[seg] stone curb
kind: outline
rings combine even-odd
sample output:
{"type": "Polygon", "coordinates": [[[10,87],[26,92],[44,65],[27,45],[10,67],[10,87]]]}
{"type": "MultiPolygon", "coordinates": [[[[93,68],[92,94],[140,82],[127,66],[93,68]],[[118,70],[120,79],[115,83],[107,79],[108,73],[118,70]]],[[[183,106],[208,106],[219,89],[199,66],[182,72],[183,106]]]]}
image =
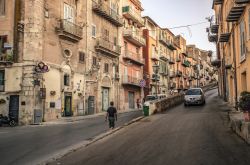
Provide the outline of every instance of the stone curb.
{"type": "MultiPolygon", "coordinates": [[[[104,116],[107,114],[104,112],[102,113],[101,113],[93,115],[86,116],[79,118],[75,118],[62,120],[56,121],[44,122],[40,124],[37,125],[47,126],[52,125],[62,124],[71,123],[84,120],[89,119],[91,119],[102,116],[104,116]]],[[[134,112],[138,112],[143,110],[141,109],[139,110],[135,110],[125,111],[121,111],[117,113],[119,114],[124,114],[134,112]]]]}
{"type": "Polygon", "coordinates": [[[143,116],[139,117],[138,117],[126,123],[121,126],[107,132],[101,134],[95,137],[91,140],[86,140],[82,142],[69,147],[65,149],[58,154],[53,154],[55,155],[46,160],[36,164],[41,165],[45,165],[63,157],[78,150],[88,146],[94,143],[107,137],[130,125],[143,119],[145,117],[143,116]]]}

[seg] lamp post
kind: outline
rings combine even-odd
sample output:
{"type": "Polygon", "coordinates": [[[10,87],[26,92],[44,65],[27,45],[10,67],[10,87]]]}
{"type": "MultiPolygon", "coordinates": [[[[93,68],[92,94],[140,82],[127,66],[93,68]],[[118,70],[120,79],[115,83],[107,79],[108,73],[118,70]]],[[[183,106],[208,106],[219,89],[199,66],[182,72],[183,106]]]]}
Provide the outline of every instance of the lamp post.
{"type": "Polygon", "coordinates": [[[156,63],[152,66],[153,68],[153,73],[154,71],[153,80],[155,81],[156,85],[156,98],[157,96],[158,92],[158,88],[157,84],[158,86],[157,82],[159,81],[158,76],[159,78],[158,74],[159,70],[159,65],[155,62],[156,63]]]}

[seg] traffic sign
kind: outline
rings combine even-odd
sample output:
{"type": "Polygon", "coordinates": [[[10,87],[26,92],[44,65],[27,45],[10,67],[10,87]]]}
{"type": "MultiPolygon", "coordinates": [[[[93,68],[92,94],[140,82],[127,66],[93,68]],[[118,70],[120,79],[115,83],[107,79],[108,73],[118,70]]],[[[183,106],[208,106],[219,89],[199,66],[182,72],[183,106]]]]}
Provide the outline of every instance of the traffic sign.
{"type": "Polygon", "coordinates": [[[146,82],[143,78],[142,81],[141,79],[139,83],[140,87],[142,87],[142,88],[146,86],[146,82]]]}

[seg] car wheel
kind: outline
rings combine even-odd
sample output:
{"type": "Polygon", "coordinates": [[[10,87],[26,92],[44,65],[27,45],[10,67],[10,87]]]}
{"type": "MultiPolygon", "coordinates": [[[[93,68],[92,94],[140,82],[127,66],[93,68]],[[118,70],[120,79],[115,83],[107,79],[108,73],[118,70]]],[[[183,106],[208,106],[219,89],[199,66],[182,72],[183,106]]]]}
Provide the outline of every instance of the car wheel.
{"type": "Polygon", "coordinates": [[[187,105],[184,101],[184,105],[186,108],[187,105]]]}

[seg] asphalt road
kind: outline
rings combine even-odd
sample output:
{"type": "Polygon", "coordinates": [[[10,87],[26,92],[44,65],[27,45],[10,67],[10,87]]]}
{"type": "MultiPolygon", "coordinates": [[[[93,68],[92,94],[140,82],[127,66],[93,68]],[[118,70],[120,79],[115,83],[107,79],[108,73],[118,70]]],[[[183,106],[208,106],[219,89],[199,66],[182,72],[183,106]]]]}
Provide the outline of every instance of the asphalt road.
{"type": "Polygon", "coordinates": [[[50,164],[54,164],[99,165],[184,165],[250,165],[250,147],[230,130],[229,126],[227,113],[229,109],[225,105],[217,96],[217,89],[206,92],[206,100],[207,104],[204,106],[195,106],[185,107],[182,105],[176,107],[165,113],[156,115],[146,118],[135,124],[131,125],[109,137],[102,140],[87,147],[72,153],[50,164]]]}
{"type": "MultiPolygon", "coordinates": [[[[100,116],[94,118],[82,120],[77,122],[70,123],[57,125],[41,126],[34,126],[16,127],[12,128],[8,127],[0,127],[0,165],[10,165],[15,164],[20,165],[27,164],[31,164],[33,165],[37,163],[48,159],[52,155],[57,154],[63,151],[68,147],[90,140],[94,137],[108,130],[107,122],[104,121],[104,116],[100,116]]],[[[142,111],[136,111],[134,112],[124,113],[118,115],[118,119],[117,126],[121,126],[127,122],[142,115],[142,111]]]]}

